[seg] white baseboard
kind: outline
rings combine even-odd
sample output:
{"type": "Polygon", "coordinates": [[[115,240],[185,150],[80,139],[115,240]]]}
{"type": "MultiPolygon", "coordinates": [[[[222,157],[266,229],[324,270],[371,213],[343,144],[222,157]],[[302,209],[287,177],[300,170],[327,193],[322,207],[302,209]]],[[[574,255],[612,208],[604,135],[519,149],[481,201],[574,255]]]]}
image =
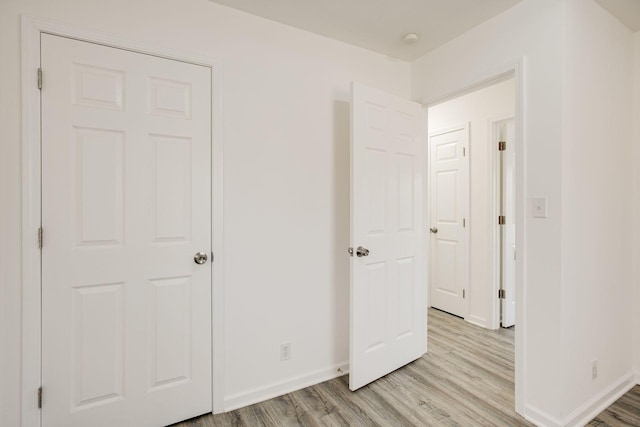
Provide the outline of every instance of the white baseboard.
{"type": "Polygon", "coordinates": [[[534,424],[541,427],[565,427],[584,426],[637,384],[640,384],[640,374],[634,372],[625,375],[602,392],[598,394],[563,419],[560,420],[536,408],[529,405],[525,406],[524,413],[525,419],[534,424]]]}
{"type": "Polygon", "coordinates": [[[487,321],[486,319],[477,316],[471,315],[469,315],[464,319],[468,322],[477,326],[483,327],[484,328],[488,328],[487,321]]]}
{"type": "Polygon", "coordinates": [[[339,377],[348,373],[348,362],[342,362],[331,367],[306,374],[269,385],[231,396],[224,399],[224,411],[226,412],[267,400],[276,397],[307,387],[335,378],[339,377]]]}
{"type": "Polygon", "coordinates": [[[560,421],[548,414],[530,405],[526,405],[524,409],[524,413],[523,415],[526,420],[540,427],[563,427],[560,421]]]}
{"type": "Polygon", "coordinates": [[[638,380],[638,375],[632,372],[625,375],[602,392],[598,394],[570,414],[562,420],[562,425],[571,427],[576,426],[584,426],[599,414],[621,397],[637,384],[638,380]]]}

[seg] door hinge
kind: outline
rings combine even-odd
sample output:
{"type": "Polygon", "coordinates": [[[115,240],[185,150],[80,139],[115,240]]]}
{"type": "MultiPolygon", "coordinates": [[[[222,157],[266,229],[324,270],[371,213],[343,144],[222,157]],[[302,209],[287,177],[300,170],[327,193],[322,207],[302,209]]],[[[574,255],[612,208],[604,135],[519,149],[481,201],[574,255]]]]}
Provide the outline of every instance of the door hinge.
{"type": "Polygon", "coordinates": [[[42,407],[43,392],[43,388],[42,386],[38,388],[37,399],[38,409],[41,409],[42,407]]]}
{"type": "Polygon", "coordinates": [[[463,147],[463,157],[466,156],[466,147],[463,147]]]}
{"type": "Polygon", "coordinates": [[[37,73],[37,83],[38,89],[42,89],[42,69],[40,68],[38,68],[37,73]]]}
{"type": "Polygon", "coordinates": [[[501,289],[498,292],[498,298],[501,299],[505,299],[505,290],[501,289]]]}
{"type": "Polygon", "coordinates": [[[463,218],[462,224],[464,229],[466,226],[466,218],[463,218]]]}
{"type": "Polygon", "coordinates": [[[463,299],[466,298],[466,291],[464,288],[462,291],[462,295],[463,299]]]}
{"type": "Polygon", "coordinates": [[[504,215],[500,215],[498,218],[498,225],[505,225],[506,223],[506,217],[504,215]]]}
{"type": "Polygon", "coordinates": [[[39,249],[42,249],[43,247],[43,228],[41,227],[39,228],[38,229],[37,235],[38,237],[38,245],[39,249]]]}
{"type": "Polygon", "coordinates": [[[501,151],[505,151],[506,149],[506,141],[499,141],[498,144],[498,150],[501,151]]]}
{"type": "Polygon", "coordinates": [[[211,252],[211,260],[212,264],[214,260],[214,254],[215,253],[211,252]]]}

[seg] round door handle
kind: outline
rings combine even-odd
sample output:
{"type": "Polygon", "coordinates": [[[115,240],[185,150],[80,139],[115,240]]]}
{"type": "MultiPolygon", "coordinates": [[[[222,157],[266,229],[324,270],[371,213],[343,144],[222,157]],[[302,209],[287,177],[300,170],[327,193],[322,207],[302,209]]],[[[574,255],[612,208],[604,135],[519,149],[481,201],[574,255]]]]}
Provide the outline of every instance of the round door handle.
{"type": "Polygon", "coordinates": [[[430,232],[436,234],[438,231],[439,230],[435,227],[431,227],[433,228],[430,228],[430,232]]]}
{"type": "Polygon", "coordinates": [[[194,262],[197,264],[201,264],[199,265],[206,263],[206,262],[208,258],[207,254],[203,252],[197,252],[194,257],[194,262]]]}
{"type": "Polygon", "coordinates": [[[369,251],[368,249],[361,246],[359,246],[356,250],[356,255],[359,257],[365,257],[369,255],[369,251]]]}

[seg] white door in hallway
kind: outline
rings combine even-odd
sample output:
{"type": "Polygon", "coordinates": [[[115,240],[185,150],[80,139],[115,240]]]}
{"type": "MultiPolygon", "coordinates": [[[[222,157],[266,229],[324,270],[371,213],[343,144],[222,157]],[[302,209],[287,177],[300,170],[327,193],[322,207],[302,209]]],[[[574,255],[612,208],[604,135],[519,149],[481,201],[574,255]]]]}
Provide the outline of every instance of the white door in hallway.
{"type": "Polygon", "coordinates": [[[505,292],[501,302],[501,327],[510,327],[515,325],[515,300],[516,288],[515,283],[516,277],[515,273],[516,259],[515,222],[516,214],[515,189],[516,167],[515,150],[515,119],[510,119],[498,124],[501,134],[500,140],[506,142],[504,151],[501,151],[501,211],[505,218],[505,224],[500,226],[501,238],[501,255],[502,263],[501,268],[502,288],[505,292]]]}
{"type": "Polygon", "coordinates": [[[426,350],[426,289],[425,272],[426,234],[424,228],[424,202],[425,154],[422,133],[425,117],[421,105],[354,82],[352,86],[351,193],[351,242],[353,249],[351,260],[350,329],[350,389],[355,390],[420,357],[426,350]]]}
{"type": "Polygon", "coordinates": [[[162,426],[212,411],[211,335],[211,260],[196,264],[194,254],[211,255],[211,72],[210,68],[46,34],[42,34],[41,57],[43,73],[42,104],[42,223],[44,231],[42,258],[42,381],[44,392],[42,419],[43,427],[162,426]]]}
{"type": "Polygon", "coordinates": [[[430,273],[430,306],[464,318],[468,313],[469,252],[468,246],[469,226],[468,222],[469,202],[469,129],[467,125],[459,128],[433,133],[429,136],[430,154],[430,230],[431,234],[430,273]]]}

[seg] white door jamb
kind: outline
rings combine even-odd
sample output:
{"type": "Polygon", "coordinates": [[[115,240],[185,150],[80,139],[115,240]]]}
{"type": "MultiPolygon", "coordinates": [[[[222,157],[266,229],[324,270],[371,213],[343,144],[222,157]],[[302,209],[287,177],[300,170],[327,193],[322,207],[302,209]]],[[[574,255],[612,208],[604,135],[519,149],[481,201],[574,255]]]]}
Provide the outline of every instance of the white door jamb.
{"type": "Polygon", "coordinates": [[[500,211],[499,207],[500,201],[500,153],[496,142],[498,137],[497,130],[497,126],[499,123],[509,119],[515,119],[512,114],[489,118],[488,123],[489,152],[491,180],[490,184],[491,194],[491,206],[490,216],[491,222],[489,247],[488,248],[490,256],[492,293],[491,306],[488,329],[500,329],[500,303],[498,297],[498,292],[500,288],[500,271],[502,263],[500,251],[500,229],[497,220],[500,211]]]}

